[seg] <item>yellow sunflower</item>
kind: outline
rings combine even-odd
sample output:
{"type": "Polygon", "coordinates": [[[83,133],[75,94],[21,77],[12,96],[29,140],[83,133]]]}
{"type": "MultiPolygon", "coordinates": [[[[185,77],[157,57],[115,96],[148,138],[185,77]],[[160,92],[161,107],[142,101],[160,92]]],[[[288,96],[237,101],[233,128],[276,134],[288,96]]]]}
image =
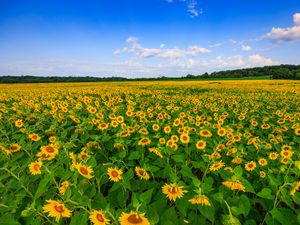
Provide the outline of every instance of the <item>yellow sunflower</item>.
{"type": "Polygon", "coordinates": [[[190,138],[188,134],[184,133],[180,135],[180,141],[184,144],[188,144],[190,140],[190,138]]]}
{"type": "Polygon", "coordinates": [[[141,179],[148,180],[150,177],[147,171],[144,169],[137,166],[135,168],[136,175],[141,179]]]}
{"type": "Polygon", "coordinates": [[[24,125],[23,124],[22,120],[18,119],[20,120],[15,121],[15,126],[19,128],[20,128],[24,125]]]}
{"type": "Polygon", "coordinates": [[[201,130],[199,133],[200,136],[205,137],[211,137],[212,135],[212,133],[210,131],[206,130],[201,130]]]}
{"type": "Polygon", "coordinates": [[[206,142],[202,140],[199,140],[196,144],[196,148],[200,150],[203,149],[205,149],[206,145],[206,142]]]}
{"type": "Polygon", "coordinates": [[[35,133],[32,133],[27,136],[33,141],[36,142],[40,140],[41,139],[39,135],[35,133]]]}
{"type": "Polygon", "coordinates": [[[150,144],[151,142],[152,141],[148,138],[142,138],[138,143],[138,145],[144,146],[150,144]]]}
{"type": "Polygon", "coordinates": [[[212,171],[216,171],[220,169],[225,166],[225,163],[221,161],[216,162],[209,167],[209,170],[212,171]]]}
{"type": "Polygon", "coordinates": [[[293,151],[289,150],[285,150],[283,149],[280,153],[280,154],[283,158],[287,158],[290,159],[294,153],[293,151]]]}
{"type": "Polygon", "coordinates": [[[122,179],[122,176],[121,175],[123,174],[122,170],[120,170],[116,168],[108,168],[107,173],[109,175],[109,179],[112,181],[117,182],[122,179]]]}
{"type": "Polygon", "coordinates": [[[43,146],[40,148],[42,153],[49,155],[51,159],[55,158],[58,153],[58,149],[51,144],[52,145],[44,146],[43,146]]]}
{"type": "Polygon", "coordinates": [[[248,171],[253,171],[256,167],[256,163],[253,161],[251,161],[245,165],[245,169],[248,171]]]}
{"type": "Polygon", "coordinates": [[[295,128],[295,134],[298,136],[300,136],[300,128],[295,128]]]}
{"type": "Polygon", "coordinates": [[[111,221],[107,219],[104,214],[100,209],[100,211],[96,210],[93,210],[90,214],[89,218],[91,222],[95,225],[104,225],[109,224],[109,221],[111,221]]]}
{"type": "Polygon", "coordinates": [[[152,147],[154,148],[149,148],[148,150],[152,153],[153,153],[161,158],[163,158],[163,156],[161,152],[158,148],[152,147]]]}
{"type": "Polygon", "coordinates": [[[94,177],[90,174],[94,172],[93,171],[92,167],[83,165],[82,163],[78,163],[76,166],[77,169],[80,174],[85,177],[89,179],[92,178],[94,177]]]}
{"type": "Polygon", "coordinates": [[[47,213],[48,211],[50,217],[55,217],[57,222],[59,221],[61,217],[65,217],[67,218],[71,217],[71,211],[66,208],[65,205],[51,199],[46,201],[49,203],[43,206],[43,212],[47,213]]]}
{"type": "Polygon", "coordinates": [[[41,174],[41,171],[42,161],[36,161],[29,164],[29,169],[30,173],[34,175],[41,174]]]}
{"type": "Polygon", "coordinates": [[[273,152],[269,154],[269,158],[272,160],[276,160],[278,156],[278,154],[274,152],[273,152]]]}
{"type": "Polygon", "coordinates": [[[267,160],[265,158],[261,158],[258,160],[258,164],[262,166],[266,166],[267,164],[267,160]]]}
{"type": "Polygon", "coordinates": [[[300,181],[298,181],[293,187],[289,193],[289,194],[293,196],[295,193],[295,192],[299,190],[300,186],[300,181]]]}
{"type": "Polygon", "coordinates": [[[123,212],[121,216],[119,218],[120,225],[150,225],[150,223],[146,217],[145,218],[145,213],[137,214],[139,213],[135,212],[131,211],[130,213],[125,213],[123,212]]]}
{"type": "Polygon", "coordinates": [[[21,150],[21,146],[18,144],[12,144],[8,150],[11,152],[17,152],[21,150]]]}
{"type": "Polygon", "coordinates": [[[211,206],[211,203],[210,203],[208,198],[206,196],[202,195],[199,195],[193,198],[188,200],[190,202],[192,203],[190,204],[199,204],[209,206],[211,206]]]}
{"type": "Polygon", "coordinates": [[[245,192],[245,187],[240,181],[228,180],[221,183],[226,187],[230,188],[232,190],[237,190],[245,192]]]}
{"type": "Polygon", "coordinates": [[[174,183],[172,184],[165,184],[162,188],[163,193],[166,194],[170,201],[174,201],[178,198],[179,198],[183,197],[184,193],[188,192],[185,190],[183,190],[183,186],[178,186],[178,185],[174,183]]]}
{"type": "Polygon", "coordinates": [[[65,195],[63,194],[65,193],[67,189],[70,184],[70,182],[69,181],[65,181],[60,185],[59,192],[61,195],[65,195]]]}

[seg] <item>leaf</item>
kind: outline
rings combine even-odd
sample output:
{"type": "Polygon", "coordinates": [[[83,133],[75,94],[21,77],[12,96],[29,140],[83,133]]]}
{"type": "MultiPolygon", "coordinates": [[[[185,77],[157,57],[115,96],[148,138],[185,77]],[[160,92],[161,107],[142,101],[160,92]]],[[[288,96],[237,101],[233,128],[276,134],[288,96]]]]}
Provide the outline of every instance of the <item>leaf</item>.
{"type": "Polygon", "coordinates": [[[156,209],[150,206],[147,212],[147,214],[148,218],[149,216],[150,224],[154,224],[153,225],[158,223],[159,221],[159,216],[156,209]]]}
{"type": "Polygon", "coordinates": [[[194,177],[194,173],[193,175],[191,168],[186,165],[183,165],[181,168],[181,172],[183,176],[190,177],[188,178],[194,177]]]}
{"type": "Polygon", "coordinates": [[[236,168],[235,166],[233,173],[234,171],[234,174],[238,177],[236,178],[240,178],[241,177],[243,173],[243,168],[242,170],[241,166],[237,166],[236,168]]]}
{"type": "Polygon", "coordinates": [[[139,198],[141,202],[142,202],[146,205],[150,203],[153,192],[153,188],[149,190],[141,194],[140,194],[139,198]]]}
{"type": "Polygon", "coordinates": [[[274,199],[274,195],[273,197],[271,189],[267,188],[263,188],[262,191],[258,192],[257,195],[258,196],[262,198],[273,200],[274,199]]]}
{"type": "Polygon", "coordinates": [[[77,213],[76,211],[72,217],[70,224],[71,225],[79,225],[77,224],[83,225],[87,225],[88,223],[87,224],[88,218],[88,213],[85,211],[77,211],[77,213]]]}
{"type": "Polygon", "coordinates": [[[214,223],[215,217],[215,209],[213,205],[209,206],[205,206],[199,205],[198,208],[201,214],[205,217],[210,221],[213,223],[214,223]]]}
{"type": "Polygon", "coordinates": [[[93,201],[92,204],[92,208],[97,209],[103,209],[105,208],[107,204],[107,200],[106,199],[101,192],[98,192],[95,196],[93,201]]]}
{"type": "Polygon", "coordinates": [[[52,177],[50,176],[52,175],[47,175],[49,176],[46,176],[41,180],[37,189],[34,195],[34,200],[38,199],[44,192],[45,194],[45,190],[47,190],[47,186],[52,177]]]}
{"type": "Polygon", "coordinates": [[[241,225],[240,221],[238,220],[239,219],[231,215],[223,215],[222,217],[222,221],[224,225],[241,225]]]}

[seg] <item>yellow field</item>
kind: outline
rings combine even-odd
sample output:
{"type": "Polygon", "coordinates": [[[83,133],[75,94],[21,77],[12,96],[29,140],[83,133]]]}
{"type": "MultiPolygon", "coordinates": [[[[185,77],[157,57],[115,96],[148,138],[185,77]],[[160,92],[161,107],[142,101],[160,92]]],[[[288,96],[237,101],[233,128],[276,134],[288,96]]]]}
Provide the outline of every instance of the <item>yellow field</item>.
{"type": "Polygon", "coordinates": [[[29,84],[0,84],[0,224],[100,224],[142,225],[221,224],[300,224],[300,178],[300,81],[247,80],[239,81],[218,81],[191,81],[91,83],[29,84]]]}

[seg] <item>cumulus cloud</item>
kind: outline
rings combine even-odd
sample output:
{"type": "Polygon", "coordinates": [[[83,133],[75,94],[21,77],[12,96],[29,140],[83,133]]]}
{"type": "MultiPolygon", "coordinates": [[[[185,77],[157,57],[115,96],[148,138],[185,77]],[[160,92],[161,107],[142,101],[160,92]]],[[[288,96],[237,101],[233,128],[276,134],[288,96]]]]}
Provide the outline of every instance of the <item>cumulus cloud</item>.
{"type": "Polygon", "coordinates": [[[247,52],[252,50],[251,46],[247,45],[243,45],[241,46],[242,50],[242,51],[247,52]]]}
{"type": "Polygon", "coordinates": [[[219,56],[217,58],[210,61],[210,65],[211,67],[224,68],[235,68],[240,67],[245,65],[245,62],[242,56],[238,55],[236,56],[231,56],[227,57],[219,56]]]}
{"type": "Polygon", "coordinates": [[[248,61],[249,59],[249,64],[252,66],[264,66],[278,64],[278,63],[269,58],[266,58],[258,54],[254,54],[254,55],[249,56],[248,61]]]}
{"type": "Polygon", "coordinates": [[[293,15],[293,18],[294,26],[285,28],[277,28],[273,27],[271,31],[272,32],[270,32],[266,34],[266,38],[267,38],[277,43],[290,43],[298,41],[300,41],[300,13],[297,13],[293,15]]]}
{"type": "Polygon", "coordinates": [[[114,51],[115,55],[119,56],[124,53],[133,53],[137,56],[141,58],[150,58],[152,57],[164,59],[173,59],[198,56],[200,54],[209,53],[210,51],[209,49],[195,45],[188,46],[188,48],[186,49],[181,49],[176,47],[172,48],[165,48],[165,45],[160,45],[160,47],[158,48],[150,48],[144,47],[140,45],[137,38],[128,37],[127,41],[130,45],[129,47],[125,47],[122,49],[118,49],[114,51]]]}

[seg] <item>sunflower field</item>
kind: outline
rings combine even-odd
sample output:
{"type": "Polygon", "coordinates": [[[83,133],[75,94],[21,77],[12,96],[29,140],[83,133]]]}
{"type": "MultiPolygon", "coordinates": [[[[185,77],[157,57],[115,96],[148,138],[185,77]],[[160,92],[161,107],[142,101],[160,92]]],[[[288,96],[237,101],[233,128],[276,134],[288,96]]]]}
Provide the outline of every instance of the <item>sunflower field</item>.
{"type": "Polygon", "coordinates": [[[88,83],[44,84],[20,84],[0,85],[0,225],[32,224],[111,225],[132,225],[237,224],[300,224],[300,82],[292,81],[200,81],[88,83]]]}

